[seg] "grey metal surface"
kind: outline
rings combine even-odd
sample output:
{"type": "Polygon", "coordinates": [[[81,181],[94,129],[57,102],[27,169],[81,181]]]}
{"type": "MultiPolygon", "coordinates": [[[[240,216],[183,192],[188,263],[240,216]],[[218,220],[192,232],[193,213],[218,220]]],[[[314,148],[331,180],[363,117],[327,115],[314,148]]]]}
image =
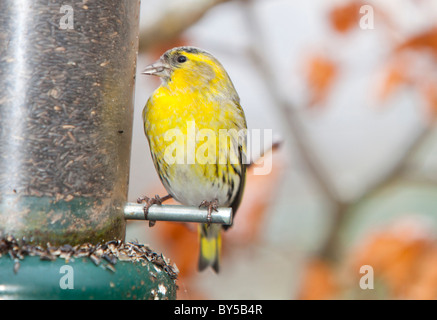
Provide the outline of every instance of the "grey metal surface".
{"type": "MultiPolygon", "coordinates": [[[[208,212],[206,208],[201,208],[177,205],[152,205],[148,211],[148,220],[153,221],[171,221],[188,222],[207,223],[207,216],[208,212]]],[[[144,204],[132,203],[126,203],[124,210],[126,220],[145,220],[144,208],[144,204]]],[[[222,207],[224,208],[218,208],[218,212],[213,211],[211,217],[211,223],[230,225],[232,224],[232,208],[222,207]]]]}

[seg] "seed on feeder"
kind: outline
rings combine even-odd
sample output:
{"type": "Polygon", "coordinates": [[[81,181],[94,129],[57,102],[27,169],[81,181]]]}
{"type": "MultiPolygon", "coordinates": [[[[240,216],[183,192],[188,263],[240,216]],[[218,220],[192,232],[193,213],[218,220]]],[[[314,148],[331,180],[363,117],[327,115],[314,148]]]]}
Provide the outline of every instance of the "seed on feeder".
{"type": "Polygon", "coordinates": [[[13,270],[16,275],[20,267],[20,263],[18,259],[15,259],[14,262],[14,266],[13,270]]]}
{"type": "Polygon", "coordinates": [[[116,271],[116,270],[113,265],[109,264],[107,264],[106,263],[105,268],[115,273],[116,271]]]}
{"type": "Polygon", "coordinates": [[[93,254],[92,254],[89,256],[92,262],[97,266],[99,265],[101,261],[98,257],[93,254]]]}
{"type": "Polygon", "coordinates": [[[39,256],[41,260],[52,261],[62,257],[67,262],[72,261],[76,258],[89,258],[96,266],[100,266],[113,272],[117,272],[115,266],[118,260],[125,261],[139,262],[145,266],[147,261],[153,264],[154,270],[150,272],[150,281],[156,281],[157,277],[156,273],[163,272],[167,273],[171,280],[176,281],[178,272],[176,265],[170,265],[170,261],[163,256],[154,252],[146,245],[134,243],[124,243],[119,240],[112,240],[108,242],[95,245],[86,243],[72,247],[71,245],[66,244],[59,247],[53,246],[47,242],[47,248],[43,248],[38,245],[33,245],[26,243],[25,238],[18,241],[12,236],[0,237],[0,257],[5,254],[9,254],[10,258],[14,261],[14,272],[18,272],[19,265],[17,264],[27,256],[39,256]],[[107,262],[102,264],[102,259],[107,262]]]}

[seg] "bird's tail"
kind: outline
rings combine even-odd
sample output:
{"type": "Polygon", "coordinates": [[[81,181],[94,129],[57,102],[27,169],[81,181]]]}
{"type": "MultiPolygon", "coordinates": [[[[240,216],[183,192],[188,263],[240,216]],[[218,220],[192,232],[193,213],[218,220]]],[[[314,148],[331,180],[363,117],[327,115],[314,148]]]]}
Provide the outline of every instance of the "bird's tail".
{"type": "Polygon", "coordinates": [[[219,271],[219,264],[221,249],[221,225],[211,224],[209,227],[207,224],[199,225],[200,249],[198,266],[199,272],[210,266],[214,269],[217,274],[219,271]]]}

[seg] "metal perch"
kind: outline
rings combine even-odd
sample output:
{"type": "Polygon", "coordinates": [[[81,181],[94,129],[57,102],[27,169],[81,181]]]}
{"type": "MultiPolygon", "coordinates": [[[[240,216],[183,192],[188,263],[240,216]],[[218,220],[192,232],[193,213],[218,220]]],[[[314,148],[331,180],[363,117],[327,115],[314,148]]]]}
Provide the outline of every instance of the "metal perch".
{"type": "MultiPolygon", "coordinates": [[[[201,208],[177,205],[152,205],[148,210],[148,220],[153,221],[169,221],[188,222],[207,223],[207,218],[208,210],[205,208],[201,208]]],[[[124,208],[124,215],[126,220],[145,220],[144,208],[144,204],[132,203],[127,203],[124,208]]],[[[214,223],[227,225],[231,225],[233,216],[232,212],[232,208],[222,207],[224,208],[218,208],[218,212],[214,211],[211,217],[212,218],[211,223],[214,223]]]]}

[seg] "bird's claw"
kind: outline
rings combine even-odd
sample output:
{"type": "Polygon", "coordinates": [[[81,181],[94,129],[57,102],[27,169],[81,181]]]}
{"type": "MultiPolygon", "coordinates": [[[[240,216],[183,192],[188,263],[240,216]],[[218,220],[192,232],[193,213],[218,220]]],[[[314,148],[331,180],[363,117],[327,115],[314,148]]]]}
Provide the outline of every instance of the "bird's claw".
{"type": "MultiPolygon", "coordinates": [[[[159,196],[160,195],[155,195],[155,197],[154,198],[150,198],[146,196],[138,198],[137,201],[138,204],[144,203],[143,212],[144,210],[145,219],[148,220],[148,211],[151,206],[155,204],[160,205],[161,205],[163,201],[159,196]]],[[[153,227],[156,223],[156,221],[149,220],[149,227],[153,227]]]]}
{"type": "Polygon", "coordinates": [[[207,220],[207,225],[209,226],[212,222],[212,212],[214,211],[218,212],[218,201],[219,200],[215,199],[211,201],[203,200],[199,206],[199,208],[201,208],[203,207],[208,209],[207,220]]]}

